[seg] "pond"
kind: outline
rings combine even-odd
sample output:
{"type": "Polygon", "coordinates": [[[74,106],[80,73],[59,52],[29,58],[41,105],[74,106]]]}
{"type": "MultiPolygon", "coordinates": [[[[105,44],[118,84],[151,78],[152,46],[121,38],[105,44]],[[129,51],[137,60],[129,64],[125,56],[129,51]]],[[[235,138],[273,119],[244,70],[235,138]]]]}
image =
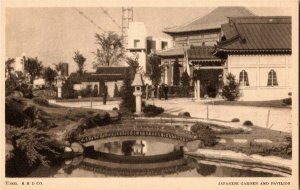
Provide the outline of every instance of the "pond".
{"type": "Polygon", "coordinates": [[[50,168],[40,166],[27,177],[144,177],[151,176],[174,177],[282,177],[281,173],[262,170],[255,168],[245,167],[219,163],[211,162],[199,159],[192,158],[184,154],[183,148],[177,144],[162,142],[154,140],[142,139],[136,139],[138,140],[133,140],[106,142],[95,141],[92,146],[87,147],[83,156],[79,156],[72,159],[60,162],[50,168]]]}

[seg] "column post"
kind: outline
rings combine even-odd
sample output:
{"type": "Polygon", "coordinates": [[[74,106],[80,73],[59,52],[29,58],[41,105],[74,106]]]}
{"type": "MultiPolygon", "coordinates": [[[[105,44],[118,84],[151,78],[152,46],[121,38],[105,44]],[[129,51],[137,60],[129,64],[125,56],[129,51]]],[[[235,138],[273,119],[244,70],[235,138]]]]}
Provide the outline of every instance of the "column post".
{"type": "Polygon", "coordinates": [[[194,80],[194,99],[197,99],[197,82],[198,81],[194,80]]]}
{"type": "Polygon", "coordinates": [[[200,100],[200,80],[201,79],[197,78],[197,100],[200,100]]]}

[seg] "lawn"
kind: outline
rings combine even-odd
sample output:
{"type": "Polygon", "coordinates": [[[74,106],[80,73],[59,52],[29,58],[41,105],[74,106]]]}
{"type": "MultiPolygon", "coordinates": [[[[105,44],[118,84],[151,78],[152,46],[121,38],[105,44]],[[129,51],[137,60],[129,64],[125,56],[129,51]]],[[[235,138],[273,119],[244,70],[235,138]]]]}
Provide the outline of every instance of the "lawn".
{"type": "Polygon", "coordinates": [[[259,154],[264,156],[271,155],[291,159],[291,154],[289,154],[287,149],[291,143],[288,139],[291,135],[291,134],[279,131],[272,130],[259,127],[255,126],[251,126],[252,130],[250,133],[230,134],[219,134],[216,136],[220,138],[226,140],[226,143],[219,143],[212,147],[206,147],[210,149],[221,150],[230,150],[238,152],[242,152],[248,154],[259,154]],[[254,142],[254,139],[266,139],[272,141],[272,143],[260,143],[254,142]],[[243,143],[235,143],[232,139],[245,139],[249,142],[243,143]]]}
{"type": "Polygon", "coordinates": [[[291,106],[290,106],[283,104],[282,100],[278,100],[260,101],[227,101],[221,100],[223,101],[214,101],[213,103],[211,102],[205,103],[208,104],[221,105],[238,106],[247,106],[262,107],[266,107],[283,108],[287,108],[291,109],[291,106]]]}

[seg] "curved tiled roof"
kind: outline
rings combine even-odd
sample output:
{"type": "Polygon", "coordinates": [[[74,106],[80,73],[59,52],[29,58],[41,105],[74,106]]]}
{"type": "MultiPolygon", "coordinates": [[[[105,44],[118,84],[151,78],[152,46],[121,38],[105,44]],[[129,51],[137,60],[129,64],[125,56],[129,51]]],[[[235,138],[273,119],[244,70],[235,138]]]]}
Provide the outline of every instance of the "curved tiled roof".
{"type": "Polygon", "coordinates": [[[206,15],[195,20],[187,24],[186,24],[176,27],[168,29],[164,29],[166,30],[162,31],[169,34],[176,33],[191,32],[204,30],[217,29],[221,28],[221,25],[227,23],[228,19],[228,17],[234,17],[251,16],[255,16],[251,11],[246,8],[242,7],[218,7],[206,15]]]}
{"type": "Polygon", "coordinates": [[[291,17],[272,17],[269,16],[265,17],[256,17],[234,18],[229,18],[229,23],[222,26],[222,30],[224,34],[223,41],[219,42],[217,46],[217,51],[279,51],[283,51],[287,52],[291,51],[291,17]]]}
{"type": "Polygon", "coordinates": [[[221,61],[223,60],[217,57],[212,54],[215,48],[212,46],[191,46],[190,50],[189,48],[188,51],[188,56],[189,60],[195,60],[193,59],[202,60],[210,60],[221,61]]]}
{"type": "Polygon", "coordinates": [[[184,57],[184,47],[175,47],[165,50],[157,52],[157,56],[158,55],[161,57],[184,57]]]}

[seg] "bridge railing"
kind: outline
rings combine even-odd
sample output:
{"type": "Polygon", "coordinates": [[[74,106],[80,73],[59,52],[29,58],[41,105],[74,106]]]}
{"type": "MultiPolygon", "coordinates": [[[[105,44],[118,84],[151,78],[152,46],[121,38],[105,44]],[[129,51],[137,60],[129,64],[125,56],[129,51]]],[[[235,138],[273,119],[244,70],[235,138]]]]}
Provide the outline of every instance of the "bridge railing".
{"type": "Polygon", "coordinates": [[[196,139],[196,136],[192,132],[174,128],[166,127],[167,128],[155,126],[148,125],[150,126],[141,125],[125,126],[120,125],[118,126],[113,125],[115,126],[97,128],[97,130],[94,128],[91,133],[88,131],[84,134],[79,136],[79,139],[81,143],[83,143],[95,140],[107,138],[111,137],[126,136],[149,136],[166,138],[170,139],[177,140],[184,142],[190,141],[196,139]]]}

